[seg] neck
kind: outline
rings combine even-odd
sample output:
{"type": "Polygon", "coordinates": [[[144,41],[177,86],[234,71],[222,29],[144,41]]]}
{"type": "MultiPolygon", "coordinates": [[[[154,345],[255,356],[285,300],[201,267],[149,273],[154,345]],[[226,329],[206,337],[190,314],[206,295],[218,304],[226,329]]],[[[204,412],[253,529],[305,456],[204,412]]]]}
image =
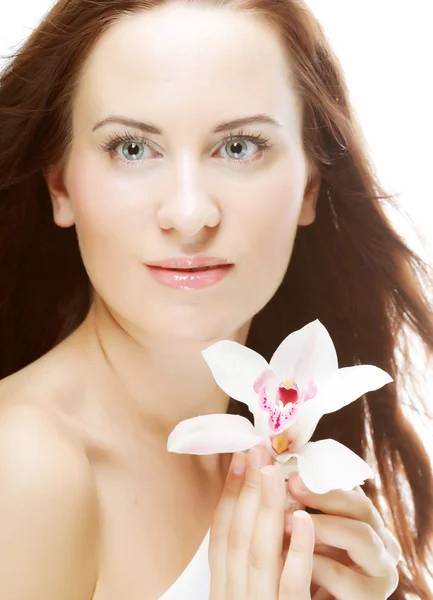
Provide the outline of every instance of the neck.
{"type": "MultiPolygon", "coordinates": [[[[110,403],[112,414],[126,417],[140,429],[140,434],[166,445],[169,434],[180,421],[204,414],[226,413],[230,399],[217,385],[210,370],[200,352],[217,340],[205,341],[174,339],[152,339],[115,319],[101,302],[95,302],[80,329],[80,334],[84,336],[92,357],[91,364],[93,379],[97,378],[103,387],[104,402],[110,403]]],[[[227,338],[244,344],[248,334],[250,322],[227,338]]]]}

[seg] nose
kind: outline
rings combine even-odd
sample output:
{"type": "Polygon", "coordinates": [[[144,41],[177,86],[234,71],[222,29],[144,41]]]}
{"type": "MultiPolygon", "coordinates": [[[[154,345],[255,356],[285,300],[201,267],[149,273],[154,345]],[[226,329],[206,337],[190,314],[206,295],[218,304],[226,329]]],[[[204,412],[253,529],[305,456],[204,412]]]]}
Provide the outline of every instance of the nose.
{"type": "Polygon", "coordinates": [[[219,207],[216,200],[207,189],[204,174],[199,172],[198,167],[184,159],[180,166],[175,172],[172,185],[173,191],[169,190],[159,206],[157,212],[157,219],[159,227],[165,230],[174,229],[184,237],[190,238],[200,232],[203,228],[208,227],[214,228],[219,224],[221,216],[219,207]]]}

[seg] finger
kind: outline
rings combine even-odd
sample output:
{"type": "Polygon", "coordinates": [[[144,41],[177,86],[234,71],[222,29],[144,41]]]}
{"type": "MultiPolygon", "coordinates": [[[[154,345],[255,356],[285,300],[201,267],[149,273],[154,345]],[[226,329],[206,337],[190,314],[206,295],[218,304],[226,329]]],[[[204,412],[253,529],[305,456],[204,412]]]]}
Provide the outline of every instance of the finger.
{"type": "MultiPolygon", "coordinates": [[[[395,536],[385,527],[382,520],[383,527],[378,533],[382,539],[388,552],[394,561],[394,565],[397,565],[402,559],[403,555],[401,547],[395,536]]],[[[359,493],[364,496],[366,496],[365,491],[359,486],[357,486],[353,489],[359,493]]]]}
{"type": "MultiPolygon", "coordinates": [[[[332,598],[328,592],[323,588],[322,588],[315,582],[314,577],[314,572],[313,572],[311,585],[310,588],[310,592],[312,600],[332,600],[332,598]]],[[[288,552],[288,548],[283,550],[282,557],[284,565],[288,552]]],[[[338,552],[345,555],[343,552],[335,549],[337,553],[338,552]]],[[[326,552],[325,556],[330,556],[326,552]]],[[[339,557],[335,559],[339,561],[339,557]]],[[[314,550],[314,554],[316,553],[314,550]]]]}
{"type": "MultiPolygon", "coordinates": [[[[213,596],[218,597],[219,593],[215,589],[216,584],[223,582],[227,579],[227,542],[228,534],[233,517],[235,507],[243,482],[243,478],[247,463],[247,453],[237,453],[233,455],[231,465],[227,477],[227,481],[218,507],[214,514],[214,521],[219,524],[211,526],[211,533],[209,557],[214,584],[212,591],[213,596]],[[232,469],[235,462],[243,469],[242,473],[235,474],[232,469]],[[222,538],[224,542],[219,544],[218,537],[222,538]]],[[[273,463],[273,457],[268,451],[265,444],[261,444],[256,447],[255,452],[259,451],[261,454],[261,464],[266,465],[273,463]]],[[[221,583],[225,587],[225,583],[221,583]]]]}
{"type": "Polygon", "coordinates": [[[348,491],[340,490],[333,490],[324,494],[315,494],[308,490],[303,489],[297,474],[290,478],[288,485],[291,494],[302,502],[307,506],[311,508],[317,509],[327,514],[341,516],[365,522],[372,527],[383,541],[385,546],[396,564],[401,558],[401,550],[396,540],[386,528],[379,512],[371,500],[367,497],[365,493],[361,493],[356,489],[348,491]]]}
{"type": "Polygon", "coordinates": [[[249,599],[277,598],[282,567],[281,555],[283,535],[285,496],[285,485],[284,476],[278,466],[268,466],[262,468],[262,488],[261,503],[252,540],[249,559],[248,594],[249,599]]]}
{"type": "Polygon", "coordinates": [[[316,590],[315,592],[312,596],[312,600],[332,600],[332,597],[325,588],[321,587],[316,590]]]}
{"type": "Polygon", "coordinates": [[[266,443],[262,443],[258,445],[262,453],[262,465],[265,466],[274,464],[274,459],[272,455],[270,453],[266,445],[266,443]]]}
{"type": "MultiPolygon", "coordinates": [[[[340,564],[351,568],[353,572],[369,578],[369,585],[380,586],[382,590],[394,591],[398,582],[398,574],[392,559],[385,548],[382,540],[372,528],[366,523],[347,518],[327,515],[311,515],[314,525],[316,542],[315,549],[319,543],[321,547],[329,548],[332,552],[326,552],[326,558],[332,560],[331,565],[336,562],[340,564]],[[346,558],[341,560],[337,554],[343,550],[346,558]],[[353,564],[348,564],[348,556],[353,564]]],[[[326,580],[317,578],[318,574],[317,570],[313,570],[313,581],[315,585],[326,585],[326,580]]],[[[348,586],[354,585],[350,580],[348,586]]],[[[315,557],[319,555],[315,551],[315,557]]]]}
{"type": "MultiPolygon", "coordinates": [[[[322,554],[332,558],[344,564],[349,565],[351,562],[346,551],[330,546],[321,542],[316,537],[315,541],[314,554],[322,554]]],[[[293,514],[289,513],[286,513],[285,518],[285,533],[283,543],[283,550],[282,557],[284,562],[287,555],[292,531],[293,514]]],[[[324,588],[320,588],[314,578],[314,572],[310,592],[313,600],[332,600],[332,598],[324,588]]]]}
{"type": "Polygon", "coordinates": [[[310,515],[304,511],[296,511],[294,514],[294,526],[289,550],[284,565],[280,582],[280,587],[279,600],[310,600],[310,590],[313,566],[314,534],[314,525],[310,515]]]}
{"type": "Polygon", "coordinates": [[[382,540],[374,530],[366,523],[343,517],[324,515],[312,515],[316,539],[322,543],[346,551],[349,557],[367,576],[377,578],[388,577],[390,570],[390,559],[387,553],[382,540]]]}
{"type": "Polygon", "coordinates": [[[209,561],[211,576],[211,598],[224,598],[226,581],[227,547],[228,536],[237,500],[242,487],[245,473],[247,459],[246,455],[237,452],[233,456],[222,493],[217,507],[213,515],[210,531],[209,550],[209,561]]]}
{"type": "MultiPolygon", "coordinates": [[[[316,542],[314,552],[314,554],[322,555],[327,556],[331,558],[349,566],[353,565],[353,561],[350,560],[345,551],[339,549],[316,542]]],[[[290,536],[287,544],[287,537],[286,539],[283,548],[282,556],[285,561],[287,555],[290,543],[291,536],[290,536]]]]}
{"type": "Polygon", "coordinates": [[[313,577],[316,582],[328,591],[335,600],[364,600],[367,598],[388,598],[394,592],[398,585],[398,574],[395,572],[392,580],[377,579],[368,577],[330,558],[323,556],[313,555],[313,577]]]}
{"type": "Polygon", "coordinates": [[[353,490],[347,491],[338,489],[322,494],[316,494],[305,488],[297,473],[290,478],[288,485],[291,493],[304,502],[306,506],[319,510],[323,513],[342,516],[366,522],[376,530],[380,529],[383,525],[382,519],[379,513],[369,498],[365,495],[353,490]]]}
{"type": "Polygon", "coordinates": [[[242,488],[239,494],[233,514],[228,536],[226,569],[227,573],[226,598],[247,598],[247,582],[249,557],[251,541],[261,500],[261,476],[260,469],[262,465],[262,450],[257,446],[250,449],[247,456],[247,467],[242,488]]]}
{"type": "MultiPolygon", "coordinates": [[[[328,545],[323,543],[316,537],[315,542],[314,553],[324,554],[325,555],[340,561],[347,556],[346,552],[337,548],[328,545]]],[[[284,528],[283,551],[289,547],[293,524],[293,513],[287,512],[285,513],[284,528]]]]}

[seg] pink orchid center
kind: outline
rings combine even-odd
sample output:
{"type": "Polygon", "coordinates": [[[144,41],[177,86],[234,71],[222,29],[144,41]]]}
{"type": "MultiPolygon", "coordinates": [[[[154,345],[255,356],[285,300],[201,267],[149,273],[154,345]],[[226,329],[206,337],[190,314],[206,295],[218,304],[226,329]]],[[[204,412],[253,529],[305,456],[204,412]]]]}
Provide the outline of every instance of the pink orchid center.
{"type": "Polygon", "coordinates": [[[259,407],[269,414],[269,426],[271,430],[275,435],[273,443],[279,449],[287,446],[287,440],[278,437],[284,429],[291,425],[297,420],[299,413],[302,404],[316,395],[317,389],[315,383],[311,380],[304,389],[300,390],[298,386],[294,381],[290,380],[283,381],[277,388],[276,397],[272,398],[268,398],[267,386],[273,383],[276,374],[270,369],[265,369],[254,382],[253,386],[254,390],[259,396],[259,407]]]}
{"type": "Polygon", "coordinates": [[[284,408],[289,404],[294,404],[298,401],[299,397],[299,390],[297,385],[292,381],[286,381],[279,385],[278,392],[278,399],[282,404],[284,408]]]}

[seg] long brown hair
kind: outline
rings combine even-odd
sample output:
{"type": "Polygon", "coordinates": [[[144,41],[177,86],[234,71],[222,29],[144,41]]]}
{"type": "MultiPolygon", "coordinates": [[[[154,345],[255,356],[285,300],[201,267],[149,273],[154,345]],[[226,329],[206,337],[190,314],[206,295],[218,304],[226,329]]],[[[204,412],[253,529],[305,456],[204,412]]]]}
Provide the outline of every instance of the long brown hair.
{"type": "MultiPolygon", "coordinates": [[[[373,364],[389,372],[397,382],[367,395],[334,414],[323,417],[312,439],[331,437],[341,442],[375,466],[377,477],[365,483],[365,490],[401,543],[404,559],[399,565],[400,581],[392,599],[407,600],[410,593],[423,600],[433,599],[425,576],[433,543],[433,477],[428,454],[402,409],[403,387],[414,372],[409,359],[410,339],[420,340],[428,358],[433,354],[433,321],[425,291],[430,280],[427,266],[409,249],[391,225],[384,209],[395,201],[379,184],[353,111],[340,62],[332,51],[317,20],[301,0],[220,0],[216,2],[183,1],[189,4],[226,6],[255,15],[273,26],[285,44],[292,68],[292,82],[303,104],[303,143],[308,160],[322,179],[315,223],[299,229],[287,274],[274,297],[253,320],[247,344],[269,359],[284,336],[317,318],[326,326],[336,346],[340,365],[373,364]],[[401,364],[397,360],[397,348],[403,352],[401,364]]],[[[24,367],[54,347],[84,320],[91,302],[89,281],[81,260],[74,228],[64,230],[54,225],[49,195],[43,172],[49,166],[67,160],[72,140],[71,104],[82,67],[98,38],[122,16],[164,5],[165,0],[60,0],[3,68],[0,83],[0,378],[24,367]]],[[[408,401],[416,412],[428,411],[420,394],[411,394],[408,401]]],[[[242,406],[232,400],[228,411],[242,413],[242,406]]]]}

